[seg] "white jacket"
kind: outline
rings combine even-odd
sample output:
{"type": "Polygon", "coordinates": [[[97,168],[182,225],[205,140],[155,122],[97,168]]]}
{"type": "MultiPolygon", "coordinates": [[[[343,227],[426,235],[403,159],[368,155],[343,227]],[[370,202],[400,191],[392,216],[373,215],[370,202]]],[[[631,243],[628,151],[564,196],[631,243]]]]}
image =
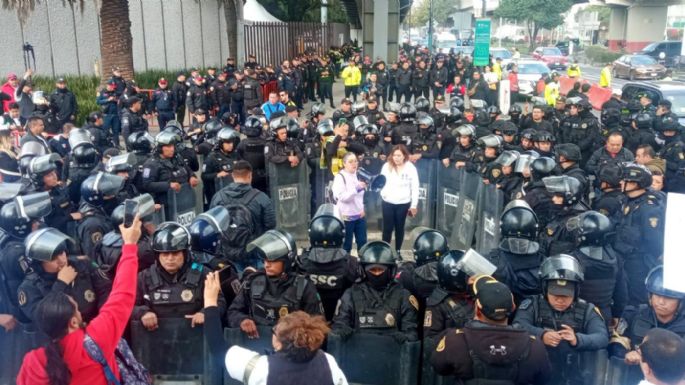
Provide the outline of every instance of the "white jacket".
{"type": "Polygon", "coordinates": [[[381,172],[386,178],[386,182],[380,193],[382,200],[391,204],[402,204],[411,203],[410,208],[417,208],[419,197],[419,178],[417,170],[413,163],[406,161],[400,174],[389,167],[388,163],[383,165],[381,172]]]}

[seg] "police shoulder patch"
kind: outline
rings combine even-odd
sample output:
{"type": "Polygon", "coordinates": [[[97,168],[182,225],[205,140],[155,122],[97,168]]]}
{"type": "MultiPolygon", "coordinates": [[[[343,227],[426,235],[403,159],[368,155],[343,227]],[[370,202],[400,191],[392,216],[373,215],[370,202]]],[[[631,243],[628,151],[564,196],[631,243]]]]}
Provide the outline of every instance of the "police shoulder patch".
{"type": "Polygon", "coordinates": [[[18,304],[21,306],[25,305],[27,302],[27,298],[26,294],[23,290],[19,290],[18,293],[18,304]]]}
{"type": "Polygon", "coordinates": [[[652,228],[656,228],[658,225],[658,218],[656,217],[650,217],[649,220],[650,225],[652,228]]]}
{"type": "Polygon", "coordinates": [[[143,169],[143,178],[149,178],[150,174],[150,168],[147,168],[147,167],[143,169]]]}
{"type": "Polygon", "coordinates": [[[409,297],[409,301],[412,306],[418,311],[419,309],[419,304],[415,296],[411,295],[409,297]]]}
{"type": "Polygon", "coordinates": [[[600,318],[604,319],[604,318],[601,312],[598,307],[594,306],[593,305],[593,310],[598,314],[600,318]]]}
{"type": "Polygon", "coordinates": [[[436,348],[436,352],[441,352],[445,350],[446,341],[446,337],[444,335],[441,340],[439,342],[436,348]]]}
{"type": "Polygon", "coordinates": [[[93,232],[91,235],[91,240],[93,244],[96,244],[101,241],[103,236],[101,232],[93,232]]]}
{"type": "Polygon", "coordinates": [[[424,327],[431,327],[432,325],[432,311],[430,310],[426,310],[424,318],[424,327]]]}
{"type": "Polygon", "coordinates": [[[531,305],[532,301],[529,299],[524,299],[526,300],[522,301],[518,309],[525,310],[531,305]]]}

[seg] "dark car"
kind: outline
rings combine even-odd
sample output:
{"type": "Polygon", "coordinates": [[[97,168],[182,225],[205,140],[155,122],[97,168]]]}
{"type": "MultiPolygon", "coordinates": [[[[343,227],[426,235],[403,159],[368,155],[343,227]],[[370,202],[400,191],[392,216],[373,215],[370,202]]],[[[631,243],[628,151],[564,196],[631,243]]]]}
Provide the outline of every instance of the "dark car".
{"type": "Polygon", "coordinates": [[[632,80],[641,79],[646,80],[657,79],[661,79],[666,76],[667,68],[660,64],[652,57],[638,54],[635,55],[623,55],[617,60],[613,62],[613,66],[612,73],[615,78],[623,77],[632,80]]]}
{"type": "Polygon", "coordinates": [[[577,50],[580,44],[579,39],[572,39],[564,41],[560,41],[554,46],[559,49],[564,56],[568,56],[569,54],[569,46],[572,41],[574,45],[574,51],[578,51],[577,50]]]}
{"type": "Polygon", "coordinates": [[[639,53],[645,55],[649,56],[668,67],[670,67],[676,64],[681,54],[682,45],[682,41],[662,41],[652,43],[643,48],[639,53]]]}
{"type": "Polygon", "coordinates": [[[681,125],[685,124],[685,83],[674,81],[656,81],[652,82],[630,82],[624,85],[622,89],[622,100],[626,102],[639,99],[642,94],[648,94],[655,106],[662,100],[668,100],[672,103],[672,107],[671,111],[678,116],[681,125]]]}
{"type": "Polygon", "coordinates": [[[566,70],[568,60],[557,47],[539,47],[534,50],[533,54],[533,58],[544,62],[550,69],[555,70],[566,70]]]}

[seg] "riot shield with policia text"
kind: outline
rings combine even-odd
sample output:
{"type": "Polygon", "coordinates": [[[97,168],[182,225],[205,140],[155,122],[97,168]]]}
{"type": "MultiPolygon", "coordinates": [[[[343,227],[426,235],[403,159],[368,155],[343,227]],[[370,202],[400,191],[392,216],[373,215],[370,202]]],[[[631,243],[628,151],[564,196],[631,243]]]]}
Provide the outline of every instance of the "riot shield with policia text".
{"type": "Polygon", "coordinates": [[[480,173],[465,172],[462,179],[459,202],[455,219],[455,224],[449,242],[452,248],[464,250],[471,248],[475,231],[478,212],[477,211],[477,200],[480,187],[483,184],[480,173]]]}
{"type": "MultiPolygon", "coordinates": [[[[380,196],[380,188],[376,188],[376,186],[369,186],[364,195],[364,203],[367,226],[367,231],[382,231],[382,200],[380,196]]],[[[381,159],[374,157],[369,157],[365,156],[360,163],[358,177],[361,175],[368,176],[366,180],[362,177],[360,180],[368,181],[376,181],[375,177],[379,175],[384,163],[381,159]]]]}
{"type": "Polygon", "coordinates": [[[436,159],[419,159],[415,164],[419,178],[419,193],[417,209],[417,214],[413,217],[407,217],[405,228],[405,232],[410,232],[415,228],[421,226],[432,228],[434,227],[435,213],[435,200],[438,160],[436,159]]]}
{"type": "Polygon", "coordinates": [[[458,169],[452,166],[446,167],[439,163],[437,173],[436,218],[436,229],[449,236],[453,232],[454,228],[458,223],[456,220],[461,186],[465,171],[462,169],[458,169]]]}
{"type": "Polygon", "coordinates": [[[500,235],[499,223],[503,208],[504,200],[504,193],[493,184],[483,184],[480,189],[478,196],[477,207],[478,214],[476,236],[476,250],[480,253],[486,255],[492,250],[497,248],[499,243],[500,235]]]}
{"type": "Polygon", "coordinates": [[[271,198],[273,202],[276,215],[277,228],[290,233],[297,239],[303,240],[308,238],[308,232],[310,209],[310,187],[308,177],[309,171],[305,162],[301,162],[295,167],[291,167],[289,163],[279,164],[270,163],[267,165],[271,198]]]}
{"type": "Polygon", "coordinates": [[[167,220],[176,222],[184,226],[188,226],[192,222],[196,215],[196,202],[195,189],[187,183],[182,183],[180,191],[169,190],[167,193],[167,203],[165,209],[165,216],[167,220]]]}

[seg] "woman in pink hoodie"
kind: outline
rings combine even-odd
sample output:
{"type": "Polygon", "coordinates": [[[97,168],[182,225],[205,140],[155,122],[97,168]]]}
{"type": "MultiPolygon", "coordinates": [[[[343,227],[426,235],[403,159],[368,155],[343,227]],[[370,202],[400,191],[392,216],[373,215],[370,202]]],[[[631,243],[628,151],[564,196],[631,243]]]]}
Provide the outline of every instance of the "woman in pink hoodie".
{"type": "Polygon", "coordinates": [[[86,332],[100,348],[109,366],[119,381],[120,377],[114,355],[115,350],[130,317],[135,300],[138,267],[137,244],[141,234],[141,221],[137,215],[130,227],[119,226],[124,243],[111,294],[97,316],[85,327],[81,315],[74,300],[63,292],[51,292],[39,303],[34,313],[37,325],[51,340],[46,347],[33,350],[26,354],[17,379],[17,385],[108,385],[102,366],[91,358],[83,346],[86,332]]]}
{"type": "Polygon", "coordinates": [[[352,248],[353,237],[355,238],[358,251],[366,243],[367,235],[366,221],[363,202],[365,190],[367,188],[366,183],[358,180],[357,176],[358,160],[354,152],[348,152],[343,157],[343,169],[335,176],[332,187],[333,196],[337,199],[336,208],[345,223],[345,239],[343,245],[343,249],[349,253],[352,248]]]}

